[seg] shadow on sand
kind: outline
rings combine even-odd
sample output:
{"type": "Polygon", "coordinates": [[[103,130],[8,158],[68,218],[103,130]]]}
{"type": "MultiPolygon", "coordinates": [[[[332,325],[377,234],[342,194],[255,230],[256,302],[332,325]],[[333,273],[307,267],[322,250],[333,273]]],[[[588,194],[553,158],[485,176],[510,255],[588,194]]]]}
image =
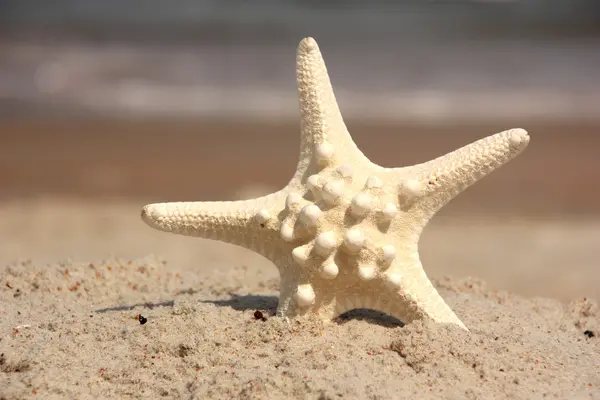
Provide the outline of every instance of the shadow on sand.
{"type": "MultiPolygon", "coordinates": [[[[278,303],[278,296],[252,295],[240,295],[233,293],[228,293],[232,298],[225,300],[199,300],[203,303],[210,303],[220,307],[230,307],[237,311],[260,310],[267,313],[271,316],[275,316],[278,303]]],[[[356,309],[344,313],[334,319],[335,324],[343,324],[354,319],[391,328],[404,326],[403,322],[396,318],[381,312],[369,309],[356,309]]],[[[155,303],[149,302],[103,308],[95,310],[96,313],[103,313],[117,311],[129,311],[139,307],[150,309],[158,307],[174,307],[175,300],[166,301],[155,303]]]]}
{"type": "MultiPolygon", "coordinates": [[[[278,300],[277,296],[251,295],[238,295],[230,292],[231,299],[223,300],[202,300],[202,302],[214,304],[221,307],[230,307],[237,311],[259,310],[263,311],[267,311],[269,315],[274,316],[277,308],[278,300]]],[[[354,319],[359,320],[387,327],[401,327],[405,325],[396,318],[378,311],[367,309],[355,309],[342,314],[333,320],[340,325],[354,319]]]]}

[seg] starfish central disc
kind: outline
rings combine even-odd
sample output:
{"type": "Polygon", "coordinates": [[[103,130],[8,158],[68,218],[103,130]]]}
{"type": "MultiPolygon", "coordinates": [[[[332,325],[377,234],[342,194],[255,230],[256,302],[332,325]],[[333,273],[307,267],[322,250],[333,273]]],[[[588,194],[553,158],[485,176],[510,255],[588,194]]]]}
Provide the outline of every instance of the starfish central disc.
{"type": "MultiPolygon", "coordinates": [[[[317,148],[327,148],[328,152],[316,153],[320,171],[308,177],[304,183],[308,189],[304,192],[291,192],[287,198],[303,200],[303,208],[288,208],[283,212],[279,227],[279,233],[283,240],[292,242],[295,246],[292,252],[295,262],[306,270],[310,276],[319,276],[329,280],[336,279],[328,284],[339,290],[340,286],[349,287],[361,280],[370,280],[383,275],[396,253],[396,248],[386,235],[389,228],[393,212],[399,207],[396,187],[383,187],[382,179],[376,175],[358,176],[348,169],[336,164],[332,159],[335,149],[330,145],[324,146],[320,143],[317,148]]],[[[257,211],[255,216],[258,221],[262,221],[268,210],[262,209],[257,211]]]]}

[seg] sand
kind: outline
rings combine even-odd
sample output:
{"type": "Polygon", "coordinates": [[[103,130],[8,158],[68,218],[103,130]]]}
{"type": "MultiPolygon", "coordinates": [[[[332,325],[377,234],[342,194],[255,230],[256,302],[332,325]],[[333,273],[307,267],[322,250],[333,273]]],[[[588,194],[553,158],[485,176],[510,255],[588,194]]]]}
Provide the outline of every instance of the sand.
{"type": "Polygon", "coordinates": [[[600,399],[600,277],[596,251],[600,220],[597,208],[600,191],[594,186],[598,173],[596,127],[535,125],[522,121],[485,126],[441,127],[368,126],[353,123],[353,135],[373,160],[389,166],[426,160],[502,128],[524,125],[536,137],[528,151],[460,196],[433,219],[421,238],[420,252],[427,273],[470,332],[418,322],[402,326],[402,322],[370,310],[356,310],[328,324],[304,320],[287,323],[273,316],[277,303],[279,277],[273,265],[254,253],[227,244],[152,231],[139,218],[140,207],[150,201],[228,199],[267,192],[285,183],[294,167],[297,148],[296,124],[174,123],[23,120],[0,125],[4,137],[0,154],[0,399],[176,398],[319,399],[536,399],[541,398],[600,399]],[[213,173],[223,159],[235,160],[234,167],[213,173]]]}
{"type": "MultiPolygon", "coordinates": [[[[490,261],[477,277],[507,261],[498,238],[536,237],[551,249],[557,234],[539,235],[542,231],[558,232],[561,243],[580,243],[571,253],[593,257],[594,245],[584,248],[577,238],[600,226],[570,224],[571,228],[555,223],[480,223],[444,218],[428,227],[422,250],[425,266],[443,296],[471,331],[419,322],[402,326],[401,322],[372,310],[356,310],[328,324],[304,320],[287,323],[274,316],[279,282],[276,269],[261,257],[231,245],[151,231],[139,219],[136,202],[113,204],[42,200],[9,204],[0,207],[2,260],[15,259],[0,269],[0,330],[0,399],[45,398],[172,398],[325,399],[348,398],[382,399],[545,398],[581,399],[600,398],[600,313],[596,300],[578,295],[583,292],[585,274],[578,284],[560,286],[561,275],[540,277],[548,283],[528,290],[550,293],[556,298],[518,295],[462,273],[461,260],[483,257],[490,261]],[[463,242],[465,230],[483,243],[497,242],[471,254],[449,256],[443,249],[463,242]],[[31,259],[17,259],[28,248],[31,259]],[[66,254],[77,256],[57,263],[66,254]],[[259,310],[265,319],[254,317],[259,310]],[[560,302],[556,297],[571,298],[560,302]]],[[[544,263],[547,270],[559,273],[562,260],[549,249],[544,263]]],[[[519,277],[519,266],[499,270],[505,276],[519,277]]]]}

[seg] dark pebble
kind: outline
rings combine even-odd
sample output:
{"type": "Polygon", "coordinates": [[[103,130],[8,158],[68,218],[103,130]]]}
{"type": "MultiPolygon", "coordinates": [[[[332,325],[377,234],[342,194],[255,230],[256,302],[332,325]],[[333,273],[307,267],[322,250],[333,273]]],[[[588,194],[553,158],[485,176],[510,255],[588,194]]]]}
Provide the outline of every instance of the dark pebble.
{"type": "Polygon", "coordinates": [[[266,321],[266,317],[264,317],[263,313],[261,311],[257,310],[254,313],[254,318],[258,320],[259,319],[263,320],[261,321],[266,321]]]}

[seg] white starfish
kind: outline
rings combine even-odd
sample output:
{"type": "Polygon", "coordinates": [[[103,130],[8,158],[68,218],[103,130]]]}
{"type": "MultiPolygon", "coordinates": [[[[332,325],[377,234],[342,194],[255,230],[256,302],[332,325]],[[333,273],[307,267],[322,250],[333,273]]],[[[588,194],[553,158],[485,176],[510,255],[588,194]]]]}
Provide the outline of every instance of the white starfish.
{"type": "Polygon", "coordinates": [[[222,241],[251,249],[273,262],[279,270],[281,283],[277,316],[317,315],[328,320],[355,308],[367,308],[385,312],[407,323],[417,318],[430,318],[439,323],[452,323],[467,329],[434,288],[423,269],[418,252],[418,243],[421,232],[436,211],[469,186],[518,155],[529,143],[527,132],[521,129],[513,129],[482,139],[446,155],[425,163],[403,168],[383,168],[368,160],[351,139],[340,113],[319,48],[311,37],[301,41],[297,51],[297,79],[301,117],[301,148],[296,173],[285,188],[266,196],[244,201],[222,202],[179,202],[150,204],[143,207],[142,218],[151,227],[164,231],[222,241]]]}

